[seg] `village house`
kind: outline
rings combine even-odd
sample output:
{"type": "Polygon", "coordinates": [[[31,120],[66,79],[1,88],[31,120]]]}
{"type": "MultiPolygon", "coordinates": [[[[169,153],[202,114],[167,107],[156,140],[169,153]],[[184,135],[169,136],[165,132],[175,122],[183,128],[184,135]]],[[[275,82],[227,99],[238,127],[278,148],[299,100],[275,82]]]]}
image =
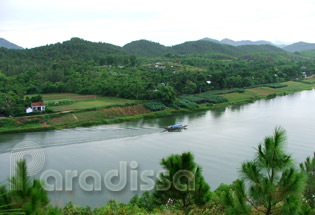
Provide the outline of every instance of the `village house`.
{"type": "Polygon", "coordinates": [[[31,105],[32,110],[35,111],[45,111],[45,106],[44,102],[33,102],[31,105]]]}
{"type": "Polygon", "coordinates": [[[27,107],[25,111],[26,113],[30,113],[34,111],[33,110],[31,107],[27,107]]]}

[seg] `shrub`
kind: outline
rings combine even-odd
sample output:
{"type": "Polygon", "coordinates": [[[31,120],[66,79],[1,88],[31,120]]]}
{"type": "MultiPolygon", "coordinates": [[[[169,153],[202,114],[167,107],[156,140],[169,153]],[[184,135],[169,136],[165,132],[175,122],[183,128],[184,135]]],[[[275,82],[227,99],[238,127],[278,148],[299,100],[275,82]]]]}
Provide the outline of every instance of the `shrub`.
{"type": "Polygon", "coordinates": [[[159,101],[149,101],[151,102],[147,102],[143,105],[147,108],[152,111],[156,111],[163,110],[167,107],[161,102],[159,101]]]}
{"type": "Polygon", "coordinates": [[[203,94],[190,95],[182,96],[179,98],[184,99],[198,104],[203,103],[214,103],[212,104],[227,102],[228,100],[226,98],[219,96],[216,95],[203,93],[203,94]]]}
{"type": "Polygon", "coordinates": [[[16,125],[15,124],[13,119],[9,118],[3,118],[5,119],[0,119],[0,127],[8,127],[16,125]]]}
{"type": "Polygon", "coordinates": [[[196,107],[198,106],[195,102],[191,102],[191,101],[184,99],[182,99],[175,104],[180,107],[187,108],[191,109],[196,107]]]}
{"type": "Polygon", "coordinates": [[[263,85],[266,87],[275,88],[283,88],[289,86],[285,84],[274,83],[276,84],[267,84],[263,85]]]}
{"type": "Polygon", "coordinates": [[[267,97],[267,99],[271,99],[276,97],[276,94],[275,93],[267,95],[266,99],[267,97]]]}

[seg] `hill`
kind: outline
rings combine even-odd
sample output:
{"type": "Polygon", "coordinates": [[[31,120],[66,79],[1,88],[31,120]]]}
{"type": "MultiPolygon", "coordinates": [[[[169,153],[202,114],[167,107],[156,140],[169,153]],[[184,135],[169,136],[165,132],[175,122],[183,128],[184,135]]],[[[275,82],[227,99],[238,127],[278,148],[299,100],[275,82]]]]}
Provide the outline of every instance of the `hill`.
{"type": "Polygon", "coordinates": [[[271,42],[267,41],[259,40],[261,41],[253,41],[247,40],[235,41],[228,39],[224,39],[220,41],[222,42],[220,43],[227,44],[235,46],[250,45],[274,45],[271,42]]]}
{"type": "Polygon", "coordinates": [[[0,48],[0,70],[6,71],[6,73],[11,75],[22,72],[22,68],[25,70],[32,68],[47,70],[47,65],[52,65],[57,64],[59,67],[68,68],[78,64],[94,62],[100,65],[117,63],[118,61],[125,62],[124,58],[128,58],[128,55],[121,47],[110,44],[92,42],[77,38],[72,38],[71,40],[60,43],[53,44],[30,49],[18,50],[0,48]]]}
{"type": "Polygon", "coordinates": [[[168,53],[173,53],[173,50],[169,47],[167,47],[158,43],[146,40],[137,40],[139,41],[134,41],[123,46],[123,49],[130,54],[132,54],[143,57],[155,57],[164,55],[168,53]]]}
{"type": "Polygon", "coordinates": [[[315,45],[314,43],[298,42],[299,43],[295,43],[284,47],[283,49],[290,52],[299,52],[304,51],[315,50],[315,45]]]}
{"type": "Polygon", "coordinates": [[[271,45],[242,45],[237,47],[243,54],[256,53],[272,53],[281,52],[285,52],[284,50],[278,47],[271,45]]]}
{"type": "Polygon", "coordinates": [[[241,52],[235,47],[227,45],[219,44],[214,42],[208,41],[204,41],[201,40],[197,41],[192,41],[173,46],[172,48],[176,53],[181,54],[194,54],[213,53],[218,53],[227,54],[232,56],[236,56],[241,54],[241,52]]]}
{"type": "Polygon", "coordinates": [[[254,41],[246,40],[236,41],[226,38],[221,40],[221,41],[209,38],[203,38],[202,41],[209,41],[218,43],[223,44],[234,46],[249,45],[275,45],[271,43],[272,42],[262,40],[258,41],[254,41]]]}
{"type": "Polygon", "coordinates": [[[3,47],[9,49],[23,49],[23,48],[12,43],[8,41],[3,38],[0,38],[0,47],[3,47]]]}

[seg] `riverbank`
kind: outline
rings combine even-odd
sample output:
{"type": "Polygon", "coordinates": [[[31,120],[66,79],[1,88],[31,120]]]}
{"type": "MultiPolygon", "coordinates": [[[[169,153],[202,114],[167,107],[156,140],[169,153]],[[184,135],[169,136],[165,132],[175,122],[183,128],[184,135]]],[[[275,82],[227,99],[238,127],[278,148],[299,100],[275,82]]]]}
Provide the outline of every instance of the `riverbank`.
{"type": "Polygon", "coordinates": [[[302,82],[294,82],[292,81],[283,83],[287,87],[275,88],[265,86],[246,89],[242,92],[236,92],[221,94],[219,95],[229,100],[227,102],[216,104],[202,104],[191,109],[185,108],[166,108],[165,110],[153,112],[146,108],[141,103],[137,102],[114,104],[107,106],[102,106],[86,109],[82,109],[46,114],[0,119],[0,134],[8,133],[29,132],[82,127],[105,124],[110,124],[117,123],[145,118],[153,118],[170,116],[172,115],[212,109],[237,104],[244,104],[253,102],[262,99],[270,99],[279,96],[286,95],[305,90],[312,90],[315,86],[315,77],[314,77],[302,82]]]}

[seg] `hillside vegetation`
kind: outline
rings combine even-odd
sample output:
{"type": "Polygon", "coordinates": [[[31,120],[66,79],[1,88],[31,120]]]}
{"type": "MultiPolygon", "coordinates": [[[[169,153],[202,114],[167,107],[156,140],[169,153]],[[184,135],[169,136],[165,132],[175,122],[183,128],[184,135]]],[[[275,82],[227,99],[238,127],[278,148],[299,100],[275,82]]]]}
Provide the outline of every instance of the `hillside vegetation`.
{"type": "MultiPolygon", "coordinates": [[[[271,83],[275,83],[293,80],[301,80],[315,73],[315,64],[312,52],[304,53],[294,53],[284,52],[280,49],[270,45],[248,46],[230,46],[207,41],[193,41],[170,47],[166,47],[159,44],[143,40],[127,44],[124,48],[105,43],[95,43],[76,38],[72,38],[71,40],[59,43],[31,49],[19,50],[0,48],[0,115],[18,115],[23,113],[26,106],[30,106],[30,102],[25,100],[25,95],[32,94],[63,93],[74,93],[86,95],[95,95],[140,100],[159,100],[169,107],[182,95],[198,94],[209,91],[236,88],[247,88],[271,83]]],[[[221,99],[209,98],[208,101],[224,101],[221,99]]]]}

